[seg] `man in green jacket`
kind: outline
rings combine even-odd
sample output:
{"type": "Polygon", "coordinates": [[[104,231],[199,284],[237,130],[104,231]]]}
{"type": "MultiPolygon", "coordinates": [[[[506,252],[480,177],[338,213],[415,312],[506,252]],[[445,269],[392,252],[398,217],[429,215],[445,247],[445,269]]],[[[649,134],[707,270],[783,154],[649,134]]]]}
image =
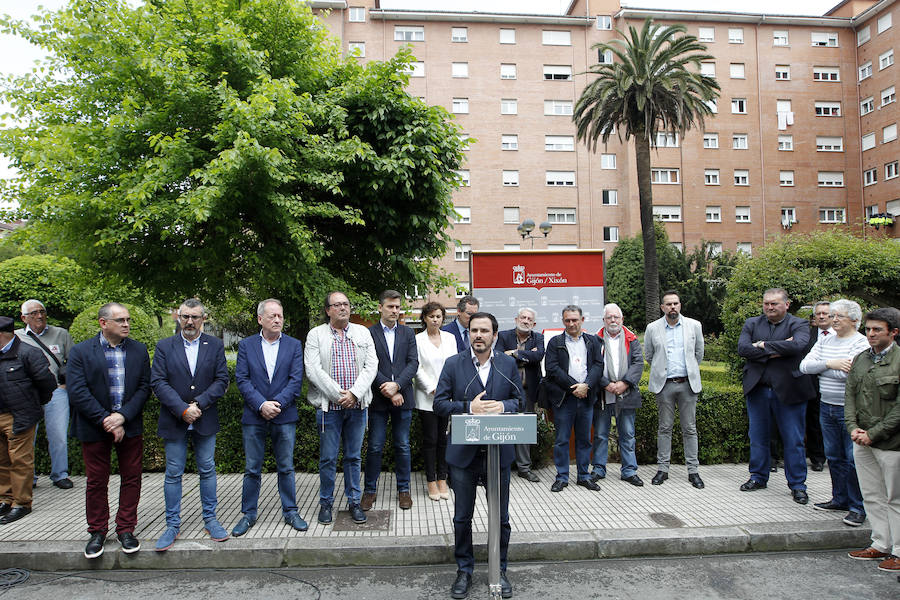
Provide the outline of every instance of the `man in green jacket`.
{"type": "Polygon", "coordinates": [[[870,349],[857,355],[848,374],[845,391],[845,424],[854,443],[854,459],[867,514],[872,527],[872,542],[870,547],[848,553],[851,558],[862,560],[879,560],[878,570],[900,574],[900,353],[896,341],[900,335],[900,311],[893,308],[881,308],[868,313],[865,318],[865,328],[870,349]]]}

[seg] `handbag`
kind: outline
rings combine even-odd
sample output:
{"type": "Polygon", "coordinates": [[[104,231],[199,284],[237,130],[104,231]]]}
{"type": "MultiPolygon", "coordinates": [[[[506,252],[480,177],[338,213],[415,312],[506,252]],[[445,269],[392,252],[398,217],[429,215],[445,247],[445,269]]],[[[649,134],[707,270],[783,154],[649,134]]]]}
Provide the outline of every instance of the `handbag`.
{"type": "Polygon", "coordinates": [[[57,380],[59,385],[64,385],[66,381],[66,366],[61,363],[57,357],[39,338],[33,331],[29,330],[27,333],[54,361],[57,364],[58,368],[57,380]]]}

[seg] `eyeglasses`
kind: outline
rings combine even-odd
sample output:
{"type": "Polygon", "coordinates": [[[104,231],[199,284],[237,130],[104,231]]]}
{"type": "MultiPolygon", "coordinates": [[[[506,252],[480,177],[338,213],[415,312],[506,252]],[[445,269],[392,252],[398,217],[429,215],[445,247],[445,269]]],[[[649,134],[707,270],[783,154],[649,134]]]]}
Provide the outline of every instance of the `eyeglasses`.
{"type": "Polygon", "coordinates": [[[121,318],[105,318],[102,320],[108,321],[112,321],[116,323],[121,325],[123,324],[130,323],[131,319],[130,317],[123,317],[121,318]]]}
{"type": "Polygon", "coordinates": [[[329,307],[344,308],[350,308],[351,304],[348,302],[338,302],[336,303],[332,303],[328,305],[329,307]]]}
{"type": "Polygon", "coordinates": [[[182,314],[178,314],[179,318],[185,321],[199,321],[204,319],[204,315],[196,315],[182,314]]]}
{"type": "Polygon", "coordinates": [[[23,316],[34,317],[47,315],[47,311],[44,309],[38,309],[24,314],[23,316]]]}
{"type": "Polygon", "coordinates": [[[849,319],[849,316],[847,315],[831,314],[830,317],[832,319],[839,319],[837,320],[849,319]]]}

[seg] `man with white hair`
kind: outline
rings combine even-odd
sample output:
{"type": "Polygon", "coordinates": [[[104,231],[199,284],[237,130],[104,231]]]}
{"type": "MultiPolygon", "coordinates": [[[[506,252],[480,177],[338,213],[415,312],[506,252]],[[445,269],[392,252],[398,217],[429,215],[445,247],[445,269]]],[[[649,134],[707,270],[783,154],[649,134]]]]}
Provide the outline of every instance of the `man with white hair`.
{"type": "Polygon", "coordinates": [[[641,407],[642,401],[639,385],[643,368],[643,354],[641,345],[635,334],[623,326],[623,313],[618,305],[611,303],[604,307],[604,326],[597,334],[601,342],[604,367],[604,377],[600,383],[603,388],[599,402],[594,406],[593,421],[594,435],[592,453],[592,467],[591,479],[595,481],[605,478],[608,453],[608,443],[612,417],[615,414],[621,465],[620,478],[637,487],[643,486],[643,482],[637,474],[638,465],[635,450],[635,425],[636,409],[641,407]]]}

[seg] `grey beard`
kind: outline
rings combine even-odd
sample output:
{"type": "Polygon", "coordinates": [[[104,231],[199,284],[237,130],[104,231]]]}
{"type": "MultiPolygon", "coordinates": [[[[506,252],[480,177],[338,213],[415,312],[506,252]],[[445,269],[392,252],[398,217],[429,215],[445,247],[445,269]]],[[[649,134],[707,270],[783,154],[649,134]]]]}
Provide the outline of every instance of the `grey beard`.
{"type": "Polygon", "coordinates": [[[523,328],[522,326],[518,325],[516,327],[516,331],[523,334],[529,333],[533,330],[531,329],[523,328]]]}

